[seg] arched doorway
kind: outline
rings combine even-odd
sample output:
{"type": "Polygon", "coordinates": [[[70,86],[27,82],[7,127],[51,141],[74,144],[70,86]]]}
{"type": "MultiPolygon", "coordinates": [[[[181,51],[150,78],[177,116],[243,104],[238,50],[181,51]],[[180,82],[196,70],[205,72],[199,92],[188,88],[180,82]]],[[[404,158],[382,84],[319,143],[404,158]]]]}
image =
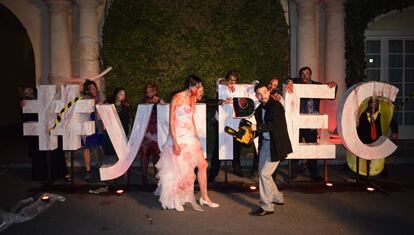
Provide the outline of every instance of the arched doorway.
{"type": "Polygon", "coordinates": [[[21,129],[17,128],[21,122],[21,110],[19,106],[19,96],[18,91],[20,86],[25,85],[36,86],[35,63],[34,54],[32,44],[26,30],[22,24],[12,12],[2,4],[0,4],[0,75],[0,80],[1,84],[0,89],[0,98],[2,106],[1,108],[2,112],[0,116],[0,129],[4,131],[5,130],[10,133],[19,133],[21,136],[21,129]]]}

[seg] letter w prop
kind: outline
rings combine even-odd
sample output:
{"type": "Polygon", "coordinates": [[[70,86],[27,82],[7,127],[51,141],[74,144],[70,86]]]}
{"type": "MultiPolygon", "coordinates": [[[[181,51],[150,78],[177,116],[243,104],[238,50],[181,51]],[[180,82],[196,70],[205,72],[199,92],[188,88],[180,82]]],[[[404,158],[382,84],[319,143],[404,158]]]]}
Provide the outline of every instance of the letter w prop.
{"type": "Polygon", "coordinates": [[[100,168],[100,174],[101,180],[109,180],[117,178],[126,172],[135,158],[143,140],[150,118],[153,105],[138,105],[138,108],[129,140],[127,138],[114,105],[96,105],[97,110],[102,120],[119,160],[116,164],[109,166],[100,168]]]}

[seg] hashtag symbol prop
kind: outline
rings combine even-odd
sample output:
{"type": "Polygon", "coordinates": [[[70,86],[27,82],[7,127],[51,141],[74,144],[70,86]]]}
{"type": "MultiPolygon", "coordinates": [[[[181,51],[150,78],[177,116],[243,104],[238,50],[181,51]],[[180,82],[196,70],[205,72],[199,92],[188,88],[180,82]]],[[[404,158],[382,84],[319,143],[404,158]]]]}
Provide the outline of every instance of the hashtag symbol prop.
{"type": "Polygon", "coordinates": [[[89,121],[90,113],[94,111],[94,100],[87,100],[79,99],[80,89],[78,85],[54,86],[56,85],[42,85],[38,87],[38,100],[27,100],[26,104],[23,108],[23,113],[38,113],[38,122],[27,122],[23,124],[23,134],[26,136],[39,136],[39,150],[55,150],[58,146],[57,136],[62,136],[63,144],[63,150],[78,150],[81,146],[81,135],[92,135],[95,131],[95,125],[93,121],[89,121]],[[55,119],[59,119],[58,123],[55,119]]]}
{"type": "Polygon", "coordinates": [[[51,130],[49,131],[53,131],[59,124],[62,120],[63,118],[63,114],[69,111],[70,108],[74,106],[75,103],[79,100],[83,98],[84,97],[75,97],[75,98],[70,101],[70,102],[65,104],[64,106],[65,107],[61,109],[59,113],[57,113],[56,118],[54,121],[53,127],[49,129],[51,130]]]}

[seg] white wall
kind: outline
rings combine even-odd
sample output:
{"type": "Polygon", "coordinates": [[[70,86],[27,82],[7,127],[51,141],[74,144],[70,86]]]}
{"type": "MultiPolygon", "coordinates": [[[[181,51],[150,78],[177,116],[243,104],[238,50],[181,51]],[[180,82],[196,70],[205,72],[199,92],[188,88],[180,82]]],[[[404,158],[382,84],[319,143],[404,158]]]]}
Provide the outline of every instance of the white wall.
{"type": "Polygon", "coordinates": [[[373,22],[368,25],[367,30],[369,31],[374,30],[374,31],[378,30],[387,31],[413,31],[414,29],[414,7],[412,7],[407,9],[400,12],[400,11],[395,10],[385,14],[377,17],[373,22]]]}

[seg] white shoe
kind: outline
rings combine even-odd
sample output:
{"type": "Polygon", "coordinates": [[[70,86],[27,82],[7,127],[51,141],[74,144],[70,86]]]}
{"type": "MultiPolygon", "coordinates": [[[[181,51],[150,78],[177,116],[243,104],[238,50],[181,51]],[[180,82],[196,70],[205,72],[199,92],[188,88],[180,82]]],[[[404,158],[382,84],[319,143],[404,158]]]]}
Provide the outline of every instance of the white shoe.
{"type": "Polygon", "coordinates": [[[175,203],[174,207],[176,211],[182,212],[183,210],[184,212],[184,208],[183,205],[176,203],[175,203]]]}
{"type": "Polygon", "coordinates": [[[216,208],[220,206],[218,203],[210,202],[203,200],[203,198],[200,198],[199,201],[200,205],[205,205],[212,208],[216,208]]]}

